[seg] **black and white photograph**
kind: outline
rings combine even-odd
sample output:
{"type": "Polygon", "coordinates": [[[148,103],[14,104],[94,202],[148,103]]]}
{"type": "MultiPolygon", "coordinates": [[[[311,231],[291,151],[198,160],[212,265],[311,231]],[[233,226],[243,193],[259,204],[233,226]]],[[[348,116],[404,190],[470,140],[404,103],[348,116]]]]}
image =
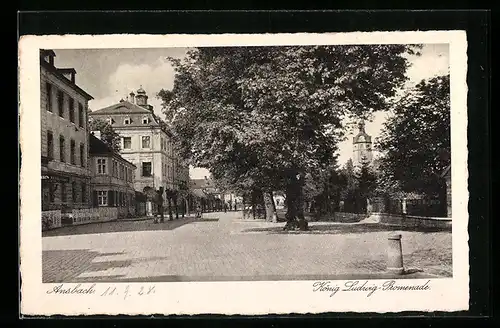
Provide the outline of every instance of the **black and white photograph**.
{"type": "Polygon", "coordinates": [[[24,154],[20,199],[32,202],[22,218],[22,278],[38,286],[29,294],[32,313],[110,313],[124,301],[132,312],[121,309],[116,313],[226,313],[231,313],[302,312],[349,310],[391,311],[388,305],[400,302],[403,309],[446,309],[440,298],[454,298],[460,308],[468,304],[467,276],[467,140],[460,130],[466,126],[465,57],[465,36],[456,32],[415,32],[404,35],[389,31],[384,35],[335,34],[315,35],[299,34],[290,38],[267,35],[264,39],[236,37],[234,45],[218,44],[216,36],[193,38],[180,37],[170,45],[159,36],[116,36],[98,41],[80,35],[26,40],[20,66],[30,72],[28,80],[21,80],[21,145],[24,154]],[[243,292],[255,310],[233,301],[243,292]],[[297,308],[299,298],[311,298],[312,308],[297,308]],[[43,307],[35,309],[37,293],[48,299],[43,307]],[[169,300],[151,307],[144,305],[165,298],[169,300]],[[29,240],[39,240],[39,246],[23,244],[29,240]],[[336,297],[335,304],[323,302],[336,297]]]}

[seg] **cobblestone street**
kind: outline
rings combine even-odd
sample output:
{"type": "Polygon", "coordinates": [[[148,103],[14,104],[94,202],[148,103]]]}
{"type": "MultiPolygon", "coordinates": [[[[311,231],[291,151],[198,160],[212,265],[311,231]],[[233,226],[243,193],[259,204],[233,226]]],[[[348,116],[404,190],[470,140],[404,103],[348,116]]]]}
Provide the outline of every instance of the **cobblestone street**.
{"type": "MultiPolygon", "coordinates": [[[[241,220],[239,212],[223,213],[205,213],[203,219],[186,218],[158,224],[146,221],[112,222],[64,228],[43,233],[43,282],[132,281],[250,280],[341,279],[385,278],[384,273],[386,262],[387,236],[392,229],[378,224],[347,224],[320,222],[310,222],[310,232],[285,232],[281,230],[283,223],[270,223],[253,220],[241,220]]],[[[430,276],[435,275],[450,277],[452,272],[451,232],[433,231],[401,231],[405,267],[414,273],[402,277],[410,278],[417,274],[430,276]]]]}

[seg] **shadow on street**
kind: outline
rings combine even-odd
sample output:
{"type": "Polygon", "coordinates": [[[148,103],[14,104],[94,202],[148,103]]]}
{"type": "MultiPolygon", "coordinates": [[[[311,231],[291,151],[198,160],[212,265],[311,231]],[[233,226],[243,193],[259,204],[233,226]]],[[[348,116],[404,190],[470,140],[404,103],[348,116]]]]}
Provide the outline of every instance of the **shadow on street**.
{"type": "Polygon", "coordinates": [[[305,231],[296,230],[284,231],[282,227],[263,227],[244,229],[243,232],[266,232],[269,234],[357,234],[388,231],[400,231],[419,232],[426,233],[449,232],[449,230],[438,228],[428,228],[406,227],[394,226],[375,223],[333,223],[329,224],[323,224],[319,225],[309,224],[309,230],[305,231]]]}
{"type": "MultiPolygon", "coordinates": [[[[47,283],[70,282],[76,280],[76,277],[81,274],[87,272],[92,272],[121,267],[128,267],[133,263],[129,260],[121,261],[91,262],[98,256],[106,256],[119,255],[123,253],[102,253],[81,249],[83,250],[58,250],[42,251],[42,269],[43,275],[42,282],[47,283]]],[[[119,279],[122,276],[114,276],[109,278],[119,279]]]]}
{"type": "Polygon", "coordinates": [[[197,219],[193,217],[181,218],[170,221],[167,219],[162,223],[153,224],[153,219],[133,221],[127,220],[97,223],[91,223],[83,225],[69,226],[42,232],[42,237],[89,234],[96,234],[135,231],[148,231],[171,230],[178,228],[186,224],[197,222],[209,222],[218,221],[218,218],[197,219]]]}

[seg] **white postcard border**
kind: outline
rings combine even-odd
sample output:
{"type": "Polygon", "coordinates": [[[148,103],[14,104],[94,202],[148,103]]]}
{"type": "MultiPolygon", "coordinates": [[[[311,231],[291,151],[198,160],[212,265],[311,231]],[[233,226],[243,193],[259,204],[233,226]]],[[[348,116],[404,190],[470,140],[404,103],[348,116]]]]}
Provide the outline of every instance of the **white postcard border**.
{"type": "MultiPolygon", "coordinates": [[[[22,157],[20,184],[21,206],[20,236],[21,272],[22,278],[21,313],[25,315],[133,314],[197,314],[206,313],[229,314],[273,314],[296,313],[347,312],[451,311],[467,310],[469,301],[468,219],[467,156],[467,75],[466,35],[464,31],[428,31],[424,32],[384,32],[264,34],[178,35],[104,35],[22,36],[19,45],[20,122],[20,138],[22,157]],[[82,284],[81,288],[94,288],[95,294],[71,294],[65,295],[48,293],[56,284],[42,284],[41,220],[40,105],[40,88],[39,49],[90,48],[150,48],[173,47],[263,45],[364,44],[417,44],[422,43],[450,43],[452,176],[453,248],[453,278],[430,279],[428,291],[376,292],[368,297],[362,292],[342,292],[330,297],[330,293],[313,292],[312,281],[192,282],[150,283],[112,283],[82,284]],[[122,291],[130,292],[127,297],[117,297],[99,296],[109,287],[116,287],[122,291]],[[137,297],[139,291],[147,292],[154,285],[154,293],[137,297]]],[[[412,285],[426,284],[427,280],[406,280],[396,280],[397,284],[412,285]]],[[[383,280],[369,280],[367,284],[383,284],[383,280]]],[[[331,285],[343,285],[346,281],[332,281],[331,285]]],[[[72,288],[78,284],[64,284],[72,288]]]]}

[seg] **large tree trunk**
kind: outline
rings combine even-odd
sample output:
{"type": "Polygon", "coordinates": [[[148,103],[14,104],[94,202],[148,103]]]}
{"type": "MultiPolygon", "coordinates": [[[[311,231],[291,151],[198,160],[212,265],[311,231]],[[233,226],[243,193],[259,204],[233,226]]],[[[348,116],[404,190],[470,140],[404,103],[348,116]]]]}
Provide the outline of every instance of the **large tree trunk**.
{"type": "Polygon", "coordinates": [[[277,222],[277,219],[276,210],[273,197],[273,193],[268,191],[264,192],[263,191],[263,196],[265,208],[265,213],[266,215],[265,220],[269,222],[277,222]]]}
{"type": "Polygon", "coordinates": [[[255,190],[253,190],[251,196],[251,202],[252,212],[252,216],[255,221],[256,218],[256,206],[257,204],[256,199],[256,195],[255,190]]]}
{"type": "Polygon", "coordinates": [[[174,201],[175,217],[177,219],[179,219],[178,204],[177,196],[174,197],[174,201]]]}
{"type": "Polygon", "coordinates": [[[294,230],[298,229],[303,230],[308,230],[308,224],[304,216],[304,208],[303,185],[303,177],[294,174],[290,178],[287,185],[286,190],[286,202],[287,208],[286,219],[287,221],[283,229],[286,230],[294,230]]]}
{"type": "Polygon", "coordinates": [[[182,218],[184,218],[185,217],[186,209],[187,211],[186,202],[187,201],[186,198],[183,197],[182,199],[182,203],[180,204],[182,204],[181,208],[182,212],[182,218]]]}

